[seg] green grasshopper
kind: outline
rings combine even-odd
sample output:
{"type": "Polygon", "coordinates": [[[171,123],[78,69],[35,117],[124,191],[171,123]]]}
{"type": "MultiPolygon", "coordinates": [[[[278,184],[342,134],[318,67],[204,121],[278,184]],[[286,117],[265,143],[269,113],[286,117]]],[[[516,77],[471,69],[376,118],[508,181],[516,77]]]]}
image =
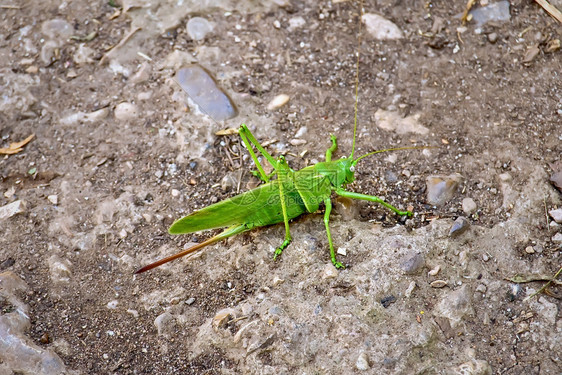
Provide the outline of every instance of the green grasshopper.
{"type": "Polygon", "coordinates": [[[169,229],[169,234],[184,234],[218,228],[226,228],[223,232],[174,255],[162,259],[140,269],[135,273],[141,273],[230,237],[250,230],[254,228],[283,222],[285,227],[285,238],[282,244],[275,250],[274,259],[278,258],[282,252],[292,241],[289,225],[289,221],[303,214],[316,212],[322,203],[325,207],[324,220],[330,251],[331,260],[336,268],[344,268],[343,264],[337,261],[329,225],[329,218],[332,208],[331,196],[334,192],[337,196],[379,203],[399,215],[412,216],[412,212],[400,210],[378,197],[347,191],[344,187],[355,180],[355,173],[358,162],[368,156],[382,152],[426,147],[409,147],[393,148],[371,152],[354,159],[355,144],[357,127],[358,80],[359,52],[357,56],[355,98],[355,113],[353,143],[350,156],[332,161],[332,155],[337,149],[336,137],[331,135],[332,146],[326,150],[325,161],[296,171],[290,168],[283,156],[274,158],[261,146],[245,124],[241,125],[238,132],[258,170],[256,175],[265,183],[254,189],[209,206],[175,221],[169,229]],[[251,145],[273,166],[273,171],[270,175],[266,174],[251,145]]]}
{"type": "Polygon", "coordinates": [[[332,146],[326,150],[326,161],[295,171],[289,167],[284,157],[273,158],[258,142],[245,124],[241,124],[239,134],[258,170],[257,176],[265,183],[254,189],[209,206],[175,221],[169,229],[169,234],[186,234],[211,229],[227,227],[223,232],[172,256],[167,257],[139,269],[136,273],[141,273],[193,252],[224,239],[250,230],[254,228],[283,222],[285,226],[285,238],[282,244],[275,250],[274,259],[280,256],[282,252],[292,241],[289,225],[289,221],[305,213],[315,213],[323,202],[325,207],[324,220],[330,251],[331,260],[336,268],[344,268],[343,264],[337,261],[329,225],[329,218],[332,208],[332,192],[342,197],[365,200],[381,204],[399,215],[412,216],[412,212],[400,210],[378,197],[347,191],[343,188],[355,180],[355,173],[358,162],[368,156],[382,152],[417,148],[411,147],[393,148],[371,152],[354,159],[356,128],[355,124],[353,147],[350,156],[332,161],[332,155],[337,149],[336,137],[331,135],[332,146]],[[252,144],[258,151],[275,169],[270,175],[266,174],[253,149],[252,144]],[[278,177],[272,180],[273,175],[278,177]]]}

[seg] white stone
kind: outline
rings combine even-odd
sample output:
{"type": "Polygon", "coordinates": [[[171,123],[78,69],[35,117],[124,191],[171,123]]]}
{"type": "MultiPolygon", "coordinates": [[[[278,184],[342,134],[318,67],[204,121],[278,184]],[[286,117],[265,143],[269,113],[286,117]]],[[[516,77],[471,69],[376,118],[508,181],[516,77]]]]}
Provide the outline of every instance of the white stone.
{"type": "Polygon", "coordinates": [[[335,266],[331,263],[329,263],[324,267],[322,277],[324,279],[330,279],[335,278],[338,276],[338,272],[335,266]]]}
{"type": "Polygon", "coordinates": [[[392,22],[379,15],[370,13],[367,13],[362,16],[362,20],[366,27],[367,31],[370,35],[376,39],[381,40],[393,40],[402,39],[404,35],[400,28],[392,22]]]}
{"type": "Polygon", "coordinates": [[[462,208],[463,212],[467,215],[469,215],[473,213],[477,210],[477,206],[475,202],[472,198],[466,197],[468,198],[464,198],[462,202],[462,208]]]}
{"type": "Polygon", "coordinates": [[[553,209],[549,211],[548,212],[550,216],[554,219],[554,221],[560,224],[562,224],[562,208],[557,208],[559,209],[553,209]]]}
{"type": "Polygon", "coordinates": [[[358,370],[363,371],[369,370],[370,368],[369,359],[366,353],[364,352],[362,352],[359,356],[356,362],[356,366],[358,370]]]}
{"type": "Polygon", "coordinates": [[[289,19],[289,24],[288,31],[292,31],[298,28],[302,27],[307,24],[306,23],[305,19],[302,17],[299,16],[289,19]]]}
{"type": "Polygon", "coordinates": [[[284,94],[280,94],[275,97],[271,100],[267,106],[267,109],[271,111],[274,110],[278,109],[282,107],[286,104],[287,104],[290,99],[289,95],[284,94]]]}
{"type": "Polygon", "coordinates": [[[57,205],[58,203],[58,196],[56,195],[49,195],[47,198],[52,204],[57,205]]]}
{"type": "Polygon", "coordinates": [[[124,121],[132,120],[138,116],[138,110],[137,106],[131,103],[126,102],[122,102],[116,106],[114,111],[114,115],[117,120],[124,121]]]}
{"type": "Polygon", "coordinates": [[[199,41],[204,39],[208,33],[212,32],[213,28],[212,24],[204,18],[200,17],[192,17],[187,23],[187,32],[191,39],[199,41]]]}

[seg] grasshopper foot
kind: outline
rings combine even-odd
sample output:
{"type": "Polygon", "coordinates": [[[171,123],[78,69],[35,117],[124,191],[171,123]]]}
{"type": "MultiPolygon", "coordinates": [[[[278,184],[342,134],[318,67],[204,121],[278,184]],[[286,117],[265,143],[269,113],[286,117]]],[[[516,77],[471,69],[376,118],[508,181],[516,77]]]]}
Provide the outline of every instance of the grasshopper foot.
{"type": "Polygon", "coordinates": [[[290,239],[286,239],[281,246],[276,249],[274,253],[274,258],[272,259],[276,260],[278,256],[280,256],[281,255],[283,250],[289,245],[291,241],[290,239]]]}
{"type": "Polygon", "coordinates": [[[332,261],[333,263],[337,270],[338,269],[345,269],[345,265],[343,263],[333,260],[332,261]]]}
{"type": "Polygon", "coordinates": [[[410,211],[396,211],[397,214],[401,216],[405,216],[412,217],[413,215],[414,214],[410,211]]]}

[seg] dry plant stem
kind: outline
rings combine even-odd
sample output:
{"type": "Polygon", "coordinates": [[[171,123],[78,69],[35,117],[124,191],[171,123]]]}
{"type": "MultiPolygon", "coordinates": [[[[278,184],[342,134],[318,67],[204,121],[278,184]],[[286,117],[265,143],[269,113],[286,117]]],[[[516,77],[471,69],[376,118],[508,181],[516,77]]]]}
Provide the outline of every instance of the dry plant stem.
{"type": "Polygon", "coordinates": [[[535,0],[543,9],[559,22],[562,23],[562,12],[559,10],[554,6],[547,1],[545,0],[535,0]]]}
{"type": "Polygon", "coordinates": [[[125,36],[123,38],[118,44],[110,48],[103,56],[100,60],[99,65],[103,65],[108,58],[118,49],[122,46],[137,32],[141,30],[141,28],[140,27],[136,27],[136,28],[132,30],[125,36]]]}
{"type": "Polygon", "coordinates": [[[544,292],[558,277],[562,272],[562,266],[553,277],[553,278],[544,285],[537,291],[525,299],[525,301],[526,301],[535,296],[539,294],[544,292]]]}

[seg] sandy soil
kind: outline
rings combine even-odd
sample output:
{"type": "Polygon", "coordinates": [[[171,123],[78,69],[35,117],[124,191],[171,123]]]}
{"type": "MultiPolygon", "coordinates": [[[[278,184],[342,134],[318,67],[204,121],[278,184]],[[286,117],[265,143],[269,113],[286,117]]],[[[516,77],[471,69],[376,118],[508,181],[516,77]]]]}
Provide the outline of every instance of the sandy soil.
{"type": "Polygon", "coordinates": [[[0,148],[36,134],[20,153],[0,158],[0,207],[19,200],[26,203],[21,213],[0,220],[0,334],[7,338],[0,354],[0,374],[105,373],[128,374],[346,373],[433,374],[560,374],[562,367],[561,287],[551,286],[548,293],[528,299],[545,281],[518,284],[505,279],[517,274],[553,276],[562,263],[558,235],[562,230],[545,212],[561,207],[561,194],[549,181],[562,155],[562,65],[559,24],[532,1],[510,1],[509,20],[461,24],[465,2],[367,1],[365,12],[384,16],[404,32],[401,40],[376,40],[363,27],[360,48],[357,152],[413,145],[433,145],[432,149],[403,151],[373,156],[360,163],[355,182],[348,190],[385,197],[389,203],[416,213],[406,221],[378,205],[337,200],[330,226],[346,270],[336,271],[330,263],[322,211],[299,218],[290,226],[294,240],[277,262],[271,259],[285,232],[281,225],[251,231],[137,277],[132,273],[140,267],[210,236],[207,232],[172,237],[167,231],[174,219],[255,186],[252,167],[237,135],[217,136],[216,131],[245,123],[274,156],[283,153],[295,170],[322,160],[334,133],[341,144],[337,156],[349,155],[353,136],[355,77],[359,8],[356,2],[251,1],[117,2],[121,9],[104,2],[26,2],[13,0],[0,4],[0,148]],[[179,68],[195,61],[210,71],[237,106],[238,116],[217,124],[191,103],[172,79],[179,68]],[[427,202],[427,177],[456,175],[460,183],[452,197],[440,207],[427,202]],[[186,33],[186,22],[195,15],[208,19],[215,28],[200,42],[186,33]],[[458,216],[466,217],[471,228],[456,237],[448,234],[458,216]],[[267,104],[279,94],[290,95],[289,104],[269,111],[267,104]],[[395,130],[381,128],[380,114],[394,115],[395,130]],[[462,209],[465,197],[476,202],[475,210],[462,209]],[[409,120],[416,127],[403,130],[409,120]]]}

